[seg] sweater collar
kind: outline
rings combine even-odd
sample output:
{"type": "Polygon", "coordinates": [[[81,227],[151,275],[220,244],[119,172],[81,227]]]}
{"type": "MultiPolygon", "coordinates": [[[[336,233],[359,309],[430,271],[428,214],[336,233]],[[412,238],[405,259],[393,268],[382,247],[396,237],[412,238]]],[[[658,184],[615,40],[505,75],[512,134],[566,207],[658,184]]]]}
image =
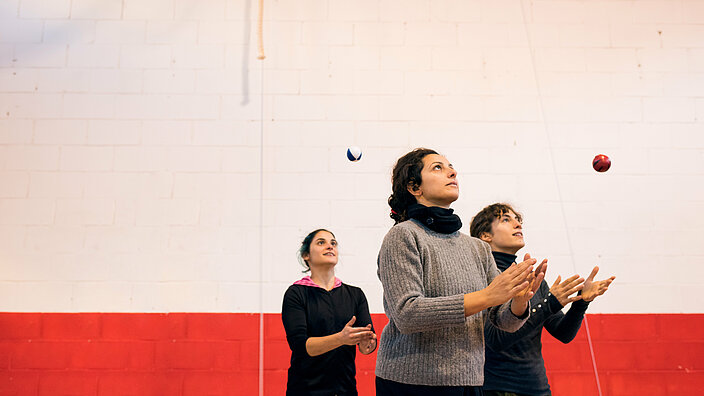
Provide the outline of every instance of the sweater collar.
{"type": "Polygon", "coordinates": [[[408,215],[409,217],[417,220],[426,227],[435,232],[446,234],[450,234],[457,231],[463,226],[459,216],[453,213],[453,209],[447,209],[439,207],[427,207],[421,204],[413,204],[408,209],[408,215]]]}
{"type": "Polygon", "coordinates": [[[516,255],[508,254],[509,253],[498,252],[492,251],[492,254],[496,263],[497,267],[502,271],[506,270],[510,265],[514,263],[517,257],[516,255]]]}

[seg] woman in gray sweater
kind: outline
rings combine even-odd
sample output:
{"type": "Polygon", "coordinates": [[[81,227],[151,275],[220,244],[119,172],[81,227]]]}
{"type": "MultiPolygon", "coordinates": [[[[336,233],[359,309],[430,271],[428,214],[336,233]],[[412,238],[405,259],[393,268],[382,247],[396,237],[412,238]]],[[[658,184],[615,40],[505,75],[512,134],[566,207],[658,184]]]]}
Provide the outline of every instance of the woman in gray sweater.
{"type": "Polygon", "coordinates": [[[449,207],[459,196],[457,173],[445,157],[430,149],[416,149],[401,157],[395,165],[392,176],[391,216],[397,224],[385,236],[378,258],[378,275],[383,286],[383,305],[389,321],[380,338],[376,369],[376,394],[397,396],[444,395],[480,395],[483,382],[484,351],[483,324],[488,319],[503,331],[517,331],[527,319],[530,299],[544,277],[545,265],[532,272],[535,260],[530,258],[502,272],[498,271],[487,244],[460,232],[461,222],[449,207]]]}

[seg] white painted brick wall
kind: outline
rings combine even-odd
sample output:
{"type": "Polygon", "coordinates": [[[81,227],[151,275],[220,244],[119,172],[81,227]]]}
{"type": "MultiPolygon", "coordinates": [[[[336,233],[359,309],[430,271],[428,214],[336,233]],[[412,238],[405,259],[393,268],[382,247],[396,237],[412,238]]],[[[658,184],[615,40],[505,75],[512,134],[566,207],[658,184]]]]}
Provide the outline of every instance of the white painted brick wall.
{"type": "Polygon", "coordinates": [[[505,0],[495,1],[431,0],[272,0],[264,3],[265,62],[257,61],[257,3],[244,0],[9,0],[0,2],[0,248],[3,252],[0,311],[135,311],[278,312],[282,291],[302,274],[294,255],[300,241],[312,228],[330,227],[341,242],[340,278],[364,288],[373,311],[383,312],[375,262],[380,242],[391,224],[386,203],[392,162],[413,147],[428,146],[446,154],[458,170],[462,194],[454,206],[467,228],[473,214],[491,201],[509,201],[524,212],[529,252],[552,259],[548,280],[601,265],[603,274],[619,277],[609,293],[590,307],[590,312],[696,312],[704,252],[697,240],[704,202],[704,4],[694,0],[650,1],[505,0]],[[612,156],[612,169],[601,175],[591,170],[591,158],[600,152],[612,156]],[[352,144],[364,148],[362,161],[348,162],[344,151],[352,144]]]}

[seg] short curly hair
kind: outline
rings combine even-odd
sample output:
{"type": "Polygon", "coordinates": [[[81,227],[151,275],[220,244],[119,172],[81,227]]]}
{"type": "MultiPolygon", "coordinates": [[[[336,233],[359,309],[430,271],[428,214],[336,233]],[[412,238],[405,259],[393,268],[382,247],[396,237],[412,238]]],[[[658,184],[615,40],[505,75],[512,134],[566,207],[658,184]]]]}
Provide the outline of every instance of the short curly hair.
{"type": "Polygon", "coordinates": [[[479,239],[483,233],[492,234],[492,225],[495,220],[500,218],[505,214],[512,212],[516,215],[518,221],[522,223],[522,215],[513,208],[510,204],[504,203],[495,203],[485,207],[473,217],[470,226],[470,235],[479,239]]]}

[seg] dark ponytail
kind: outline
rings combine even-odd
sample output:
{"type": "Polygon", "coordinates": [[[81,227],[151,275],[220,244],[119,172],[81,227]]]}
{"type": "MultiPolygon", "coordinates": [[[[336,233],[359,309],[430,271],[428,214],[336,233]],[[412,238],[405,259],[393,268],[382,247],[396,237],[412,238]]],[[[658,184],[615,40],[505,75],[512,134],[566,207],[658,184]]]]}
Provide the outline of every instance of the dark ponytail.
{"type": "Polygon", "coordinates": [[[392,193],[388,199],[388,203],[391,208],[391,212],[390,216],[397,224],[408,219],[407,210],[410,205],[417,203],[416,198],[408,190],[409,185],[414,186],[420,186],[422,182],[421,177],[421,172],[423,168],[423,158],[430,154],[438,154],[436,151],[425,148],[417,148],[398,159],[392,171],[392,193]]]}

